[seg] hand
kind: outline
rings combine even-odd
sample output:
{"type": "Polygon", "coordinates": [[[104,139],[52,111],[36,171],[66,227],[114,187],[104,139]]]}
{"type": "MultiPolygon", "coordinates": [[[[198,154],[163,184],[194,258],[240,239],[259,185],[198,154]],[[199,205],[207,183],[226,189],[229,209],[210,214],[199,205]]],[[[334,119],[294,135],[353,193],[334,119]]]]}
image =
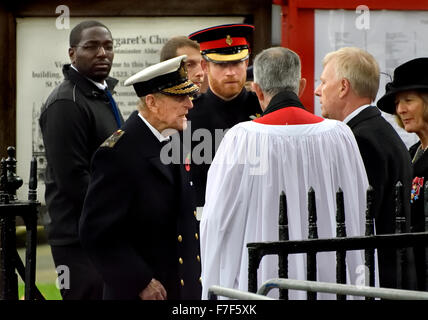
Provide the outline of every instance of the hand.
{"type": "Polygon", "coordinates": [[[166,300],[167,296],[166,290],[165,289],[161,283],[157,280],[153,278],[144,290],[140,292],[139,297],[143,300],[166,300]]]}

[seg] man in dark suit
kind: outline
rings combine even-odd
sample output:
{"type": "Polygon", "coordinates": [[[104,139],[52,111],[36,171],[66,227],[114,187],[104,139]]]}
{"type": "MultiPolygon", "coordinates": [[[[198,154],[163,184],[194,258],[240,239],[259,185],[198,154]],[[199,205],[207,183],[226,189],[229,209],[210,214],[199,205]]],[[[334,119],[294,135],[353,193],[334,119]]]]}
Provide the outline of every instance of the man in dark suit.
{"type": "Polygon", "coordinates": [[[51,247],[54,263],[57,268],[67,267],[70,275],[69,284],[60,288],[63,300],[76,300],[101,299],[103,287],[102,281],[80,246],[78,235],[78,225],[89,180],[90,162],[93,155],[100,144],[121,126],[123,118],[111,94],[119,80],[109,77],[114,55],[112,34],[106,26],[97,21],[82,21],[70,31],[70,47],[68,51],[71,63],[63,66],[64,81],[52,91],[42,108],[40,119],[40,126],[46,152],[47,163],[45,181],[46,188],[45,195],[50,221],[47,227],[48,241],[51,247]]]}
{"type": "MultiPolygon", "coordinates": [[[[359,48],[351,47],[345,47],[326,55],[323,61],[324,68],[320,78],[321,84],[316,88],[315,93],[320,99],[322,116],[328,118],[339,120],[347,123],[355,135],[366,169],[370,185],[374,188],[375,196],[373,206],[375,218],[376,234],[388,234],[395,233],[395,185],[399,180],[403,185],[402,201],[404,213],[407,221],[407,231],[410,231],[410,193],[412,173],[410,156],[403,142],[391,125],[382,117],[379,108],[370,104],[375,100],[379,85],[379,66],[371,54],[359,48]]],[[[397,288],[397,282],[395,250],[378,250],[380,287],[386,287],[397,288]]],[[[408,288],[414,288],[414,280],[409,266],[408,282],[402,286],[408,288]]]]}
{"type": "Polygon", "coordinates": [[[262,114],[256,94],[245,89],[246,75],[250,53],[250,46],[249,42],[255,26],[246,24],[230,24],[210,27],[190,34],[189,38],[199,43],[202,56],[202,67],[208,79],[209,88],[206,93],[200,95],[194,102],[194,107],[189,113],[190,126],[192,141],[192,163],[195,164],[191,175],[195,184],[197,207],[203,207],[205,200],[205,190],[208,170],[217,149],[226,131],[239,122],[249,121],[258,114],[262,114]]]}
{"type": "Polygon", "coordinates": [[[171,162],[167,151],[173,148],[168,144],[178,141],[174,137],[171,142],[166,130],[183,130],[186,126],[186,115],[193,106],[190,97],[198,91],[198,87],[188,80],[184,65],[185,55],[157,64],[141,71],[125,81],[125,85],[132,85],[140,99],[139,112],[134,112],[120,129],[104,142],[94,155],[91,178],[80,224],[80,238],[82,245],[104,280],[104,299],[200,299],[201,292],[199,238],[193,204],[191,182],[188,177],[189,166],[171,162]]]}

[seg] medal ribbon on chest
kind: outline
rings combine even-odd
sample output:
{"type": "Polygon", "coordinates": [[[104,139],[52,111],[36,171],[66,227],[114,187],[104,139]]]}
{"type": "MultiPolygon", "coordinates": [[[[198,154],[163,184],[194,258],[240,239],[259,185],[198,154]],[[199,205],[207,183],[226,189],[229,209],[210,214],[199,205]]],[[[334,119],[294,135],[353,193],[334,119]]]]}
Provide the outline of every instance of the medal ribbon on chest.
{"type": "Polygon", "coordinates": [[[420,191],[424,184],[424,177],[415,177],[412,183],[411,197],[411,201],[409,202],[413,203],[413,201],[418,199],[419,197],[420,191]]]}

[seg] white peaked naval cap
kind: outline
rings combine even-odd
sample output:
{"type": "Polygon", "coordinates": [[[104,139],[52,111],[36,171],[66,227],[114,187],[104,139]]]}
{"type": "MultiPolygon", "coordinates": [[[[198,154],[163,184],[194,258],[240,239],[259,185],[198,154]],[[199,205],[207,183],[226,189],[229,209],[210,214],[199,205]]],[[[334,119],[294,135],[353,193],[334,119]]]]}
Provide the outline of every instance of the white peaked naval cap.
{"type": "Polygon", "coordinates": [[[156,64],[155,64],[140,71],[129,78],[124,83],[125,86],[133,85],[136,92],[137,96],[141,97],[151,93],[155,93],[158,92],[169,95],[193,95],[199,91],[199,87],[189,80],[187,76],[187,71],[184,64],[184,60],[188,57],[185,54],[156,64]]]}

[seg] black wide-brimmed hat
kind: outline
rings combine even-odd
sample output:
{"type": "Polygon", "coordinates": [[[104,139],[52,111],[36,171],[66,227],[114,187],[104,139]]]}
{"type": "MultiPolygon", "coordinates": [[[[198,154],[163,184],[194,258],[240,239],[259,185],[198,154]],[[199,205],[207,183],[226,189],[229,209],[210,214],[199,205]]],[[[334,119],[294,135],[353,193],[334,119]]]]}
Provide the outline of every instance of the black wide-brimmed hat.
{"type": "Polygon", "coordinates": [[[384,96],[378,100],[377,105],[380,110],[391,114],[395,114],[395,95],[400,92],[405,91],[428,91],[428,58],[416,58],[405,63],[399,66],[394,70],[393,81],[386,84],[384,96]]]}
{"type": "Polygon", "coordinates": [[[197,41],[200,45],[201,54],[206,60],[218,63],[225,63],[239,61],[243,61],[249,58],[250,50],[249,38],[252,34],[255,28],[253,25],[245,24],[228,24],[224,25],[215,26],[194,32],[188,36],[191,39],[197,41]]]}

